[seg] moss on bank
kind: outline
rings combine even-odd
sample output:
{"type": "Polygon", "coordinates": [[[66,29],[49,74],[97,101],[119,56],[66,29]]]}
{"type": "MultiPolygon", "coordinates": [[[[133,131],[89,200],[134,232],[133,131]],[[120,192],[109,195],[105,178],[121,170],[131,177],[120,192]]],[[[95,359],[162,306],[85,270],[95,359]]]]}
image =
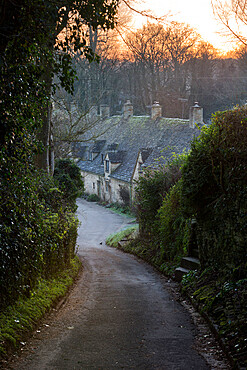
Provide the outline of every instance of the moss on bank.
{"type": "Polygon", "coordinates": [[[233,368],[247,369],[247,354],[246,350],[247,346],[247,279],[242,276],[236,269],[231,272],[224,270],[217,270],[212,268],[208,268],[203,271],[192,271],[185,275],[182,281],[182,292],[186,294],[191,300],[193,304],[202,315],[206,318],[208,322],[212,324],[214,330],[223,344],[225,351],[232,362],[233,368]]]}
{"type": "Polygon", "coordinates": [[[12,350],[17,348],[20,344],[35,327],[38,323],[50,309],[56,305],[61,298],[65,295],[77,276],[82,264],[77,257],[72,262],[71,267],[60,273],[57,277],[50,280],[41,280],[38,285],[30,294],[29,298],[21,298],[14,304],[8,307],[2,312],[0,314],[0,360],[3,360],[12,350]]]}

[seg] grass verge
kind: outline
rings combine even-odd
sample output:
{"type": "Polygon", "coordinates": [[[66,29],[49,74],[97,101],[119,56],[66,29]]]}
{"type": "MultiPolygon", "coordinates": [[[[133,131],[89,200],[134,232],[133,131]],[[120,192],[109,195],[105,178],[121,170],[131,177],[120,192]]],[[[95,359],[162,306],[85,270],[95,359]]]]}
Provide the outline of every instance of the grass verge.
{"type": "Polygon", "coordinates": [[[48,311],[58,303],[61,298],[65,295],[73,283],[81,267],[81,263],[77,257],[72,262],[71,267],[59,274],[56,278],[49,280],[41,280],[36,288],[31,293],[30,298],[20,298],[15,304],[8,307],[2,312],[0,314],[0,360],[4,360],[11,351],[18,348],[20,344],[24,341],[27,336],[35,327],[48,311]]]}
{"type": "Polygon", "coordinates": [[[113,234],[107,237],[106,242],[107,245],[117,248],[118,246],[118,242],[124,239],[128,239],[130,240],[136,232],[138,228],[138,224],[134,226],[130,227],[120,231],[120,232],[113,234]]]}
{"type": "Polygon", "coordinates": [[[147,262],[153,266],[158,270],[164,274],[170,277],[173,275],[175,270],[180,264],[181,257],[176,258],[174,261],[167,261],[164,263],[162,256],[157,253],[157,250],[152,249],[147,241],[139,239],[137,233],[138,225],[125,229],[115,234],[110,235],[106,240],[106,244],[112,247],[118,248],[127,253],[132,254],[142,259],[147,262]],[[123,239],[127,241],[126,243],[122,243],[120,247],[118,244],[123,239]]]}

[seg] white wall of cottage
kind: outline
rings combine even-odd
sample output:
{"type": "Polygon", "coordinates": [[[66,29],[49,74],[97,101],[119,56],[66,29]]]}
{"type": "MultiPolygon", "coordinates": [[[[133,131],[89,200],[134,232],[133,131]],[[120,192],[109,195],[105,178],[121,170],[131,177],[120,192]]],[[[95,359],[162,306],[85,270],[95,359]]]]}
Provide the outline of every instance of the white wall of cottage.
{"type": "Polygon", "coordinates": [[[121,187],[125,189],[130,193],[130,186],[128,182],[127,182],[112,178],[106,178],[102,176],[91,173],[85,171],[81,171],[82,176],[84,181],[85,193],[90,195],[95,194],[99,196],[101,200],[106,202],[113,203],[117,203],[121,204],[123,201],[120,195],[120,191],[121,187]]]}

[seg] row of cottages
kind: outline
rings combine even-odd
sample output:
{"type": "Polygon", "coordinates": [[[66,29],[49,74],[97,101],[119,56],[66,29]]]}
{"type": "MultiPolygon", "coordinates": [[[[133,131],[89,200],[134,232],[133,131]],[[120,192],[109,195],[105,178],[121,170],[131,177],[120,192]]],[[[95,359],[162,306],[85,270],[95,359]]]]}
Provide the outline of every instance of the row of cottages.
{"type": "Polygon", "coordinates": [[[156,163],[158,158],[162,157],[163,161],[169,159],[173,153],[181,153],[190,147],[190,143],[193,137],[199,134],[199,126],[203,124],[203,109],[196,103],[191,109],[190,119],[166,118],[162,117],[161,106],[156,102],[151,106],[151,116],[133,116],[133,105],[128,100],[124,107],[122,116],[109,116],[109,110],[104,105],[104,114],[99,121],[98,125],[102,125],[102,132],[106,126],[107,130],[95,141],[91,143],[77,143],[74,148],[74,155],[77,159],[77,163],[81,170],[82,176],[84,180],[85,192],[90,195],[95,194],[103,201],[110,203],[121,203],[127,205],[133,202],[135,190],[135,184],[144,168],[148,166],[152,166],[156,163]]]}

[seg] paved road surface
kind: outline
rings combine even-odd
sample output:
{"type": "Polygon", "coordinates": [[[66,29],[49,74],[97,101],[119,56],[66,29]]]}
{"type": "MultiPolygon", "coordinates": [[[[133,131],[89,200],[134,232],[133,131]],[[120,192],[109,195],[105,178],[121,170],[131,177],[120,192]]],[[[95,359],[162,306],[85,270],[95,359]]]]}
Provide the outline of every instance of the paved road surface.
{"type": "Polygon", "coordinates": [[[95,204],[79,200],[78,214],[82,223],[78,239],[79,247],[78,252],[84,264],[84,271],[76,286],[73,290],[66,303],[47,321],[42,325],[42,329],[37,332],[31,344],[31,350],[12,368],[33,370],[52,369],[66,370],[77,369],[143,369],[192,370],[209,369],[203,358],[196,351],[194,347],[194,328],[189,315],[169,294],[164,287],[164,278],[149,266],[132,256],[106,246],[103,240],[111,233],[119,230],[130,222],[128,218],[115,214],[111,211],[95,204]]]}

